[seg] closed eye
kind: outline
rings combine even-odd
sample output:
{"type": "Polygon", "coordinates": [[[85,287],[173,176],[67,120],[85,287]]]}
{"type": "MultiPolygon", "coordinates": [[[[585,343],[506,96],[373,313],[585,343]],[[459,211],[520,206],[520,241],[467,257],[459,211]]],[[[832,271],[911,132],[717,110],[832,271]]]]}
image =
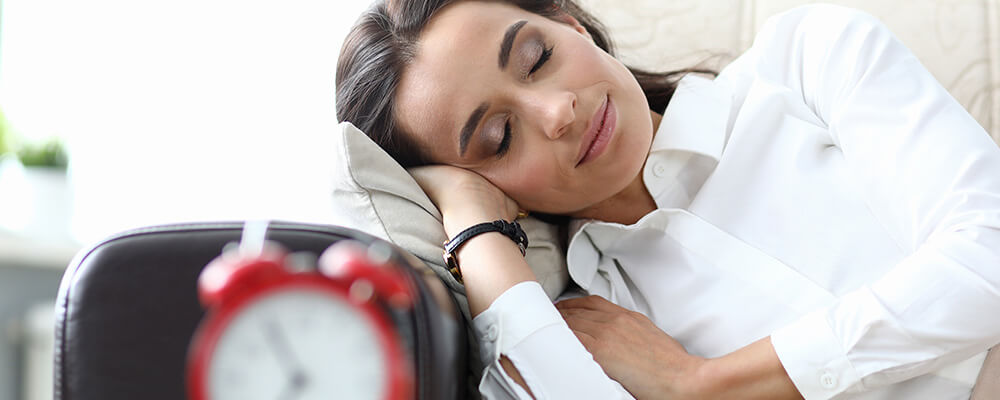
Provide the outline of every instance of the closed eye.
{"type": "MultiPolygon", "coordinates": [[[[503,157],[508,152],[512,136],[510,120],[508,118],[504,124],[504,134],[496,152],[496,156],[498,159],[503,157]]],[[[543,49],[538,59],[529,71],[528,75],[530,76],[543,67],[553,54],[554,47],[548,47],[543,49]]]]}
{"type": "Polygon", "coordinates": [[[538,70],[549,60],[553,53],[554,47],[549,47],[543,49],[542,53],[540,54],[539,58],[529,71],[529,75],[534,74],[538,70]]]}
{"type": "Polygon", "coordinates": [[[496,157],[499,159],[503,157],[507,153],[509,149],[512,136],[511,131],[511,126],[510,121],[511,120],[507,119],[504,124],[504,134],[496,152],[496,157]]]}

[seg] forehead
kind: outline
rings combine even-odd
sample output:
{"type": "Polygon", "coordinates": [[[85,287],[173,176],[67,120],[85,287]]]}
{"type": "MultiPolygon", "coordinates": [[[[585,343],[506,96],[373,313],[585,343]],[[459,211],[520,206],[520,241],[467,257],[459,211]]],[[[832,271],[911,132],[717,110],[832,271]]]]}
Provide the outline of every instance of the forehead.
{"type": "Polygon", "coordinates": [[[396,96],[396,121],[405,131],[414,135],[417,142],[430,147],[432,154],[440,155],[444,151],[458,153],[458,132],[470,114],[486,97],[486,93],[498,84],[501,77],[497,59],[504,32],[514,22],[526,19],[532,20],[532,14],[507,4],[472,1],[464,1],[448,6],[434,17],[421,34],[414,60],[403,72],[396,96]]]}

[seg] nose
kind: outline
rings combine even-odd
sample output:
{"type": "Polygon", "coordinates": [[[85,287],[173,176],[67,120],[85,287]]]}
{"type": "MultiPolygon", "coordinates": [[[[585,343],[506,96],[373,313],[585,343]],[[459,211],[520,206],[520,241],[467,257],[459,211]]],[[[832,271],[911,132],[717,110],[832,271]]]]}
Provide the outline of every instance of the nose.
{"type": "Polygon", "coordinates": [[[575,119],[575,111],[577,103],[577,97],[574,92],[566,90],[544,90],[525,97],[526,102],[525,106],[531,119],[535,120],[535,125],[550,139],[557,139],[567,132],[575,119]]]}

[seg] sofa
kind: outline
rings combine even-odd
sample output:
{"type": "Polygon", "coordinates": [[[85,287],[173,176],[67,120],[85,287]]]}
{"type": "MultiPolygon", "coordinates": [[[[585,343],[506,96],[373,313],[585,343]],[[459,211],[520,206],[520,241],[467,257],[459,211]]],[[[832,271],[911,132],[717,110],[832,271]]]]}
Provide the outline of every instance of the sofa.
{"type": "MultiPolygon", "coordinates": [[[[717,70],[750,47],[756,32],[769,17],[796,6],[815,2],[799,0],[628,0],[579,0],[580,4],[598,16],[610,30],[621,59],[628,65],[654,70],[669,70],[701,65],[717,70]]],[[[1000,142],[1000,0],[833,0],[825,2],[861,9],[881,19],[918,58],[939,81],[977,120],[992,136],[995,141],[1000,142]]]]}

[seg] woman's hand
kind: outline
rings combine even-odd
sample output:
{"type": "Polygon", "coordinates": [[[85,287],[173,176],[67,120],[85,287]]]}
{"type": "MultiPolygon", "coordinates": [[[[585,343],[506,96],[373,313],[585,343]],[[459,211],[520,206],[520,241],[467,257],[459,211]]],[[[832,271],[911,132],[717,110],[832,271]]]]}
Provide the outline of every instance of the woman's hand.
{"type": "Polygon", "coordinates": [[[625,309],[610,302],[599,296],[589,296],[561,301],[555,305],[572,330],[609,376],[619,382],[637,399],[665,399],[700,398],[695,387],[701,380],[698,375],[705,359],[688,354],[678,342],[658,328],[645,315],[625,309]]]}
{"type": "MultiPolygon", "coordinates": [[[[464,230],[474,225],[499,219],[512,220],[517,216],[518,205],[488,180],[473,172],[452,166],[435,165],[410,169],[409,172],[442,213],[445,232],[451,239],[464,230]]],[[[508,289],[518,283],[535,279],[518,246],[509,238],[496,231],[479,235],[465,242],[456,253],[468,297],[471,314],[477,315],[508,289]]]]}
{"type": "MultiPolygon", "coordinates": [[[[450,239],[472,225],[501,219],[512,221],[517,215],[519,209],[517,204],[498,188],[481,176],[473,172],[453,166],[433,165],[407,170],[441,212],[446,233],[450,239]]],[[[465,283],[470,312],[475,316],[487,308],[494,300],[511,287],[521,282],[536,279],[517,248],[510,239],[492,233],[480,236],[466,243],[458,252],[465,283]]],[[[530,394],[531,390],[510,360],[503,356],[500,361],[507,373],[530,394]]]]}
{"type": "Polygon", "coordinates": [[[437,206],[443,217],[446,233],[452,237],[468,227],[478,223],[502,219],[512,221],[518,213],[518,205],[498,188],[481,176],[471,171],[456,167],[444,165],[433,165],[414,168],[408,170],[423,190],[437,206]]]}

